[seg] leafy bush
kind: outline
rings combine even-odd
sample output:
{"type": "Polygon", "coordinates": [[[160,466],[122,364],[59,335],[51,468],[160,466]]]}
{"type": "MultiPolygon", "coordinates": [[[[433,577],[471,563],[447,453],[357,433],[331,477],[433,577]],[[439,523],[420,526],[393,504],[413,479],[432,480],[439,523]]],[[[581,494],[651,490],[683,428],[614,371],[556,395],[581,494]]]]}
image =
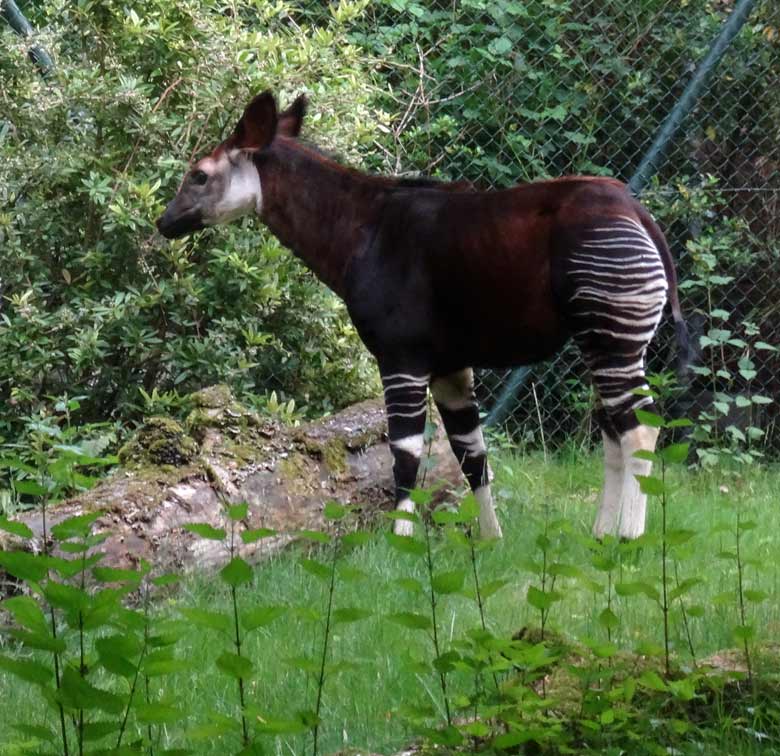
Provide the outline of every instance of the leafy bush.
{"type": "Polygon", "coordinates": [[[171,196],[188,159],[214,146],[232,127],[250,94],[271,87],[284,100],[308,90],[317,104],[308,126],[318,142],[357,160],[357,147],[372,138],[375,119],[368,102],[369,88],[359,51],[346,42],[341,12],[322,19],[318,25],[301,25],[284,3],[244,2],[219,7],[193,0],[49,2],[29,11],[56,63],[55,76],[43,81],[25,59],[25,44],[4,27],[0,28],[0,188],[0,267],[3,290],[0,344],[0,435],[15,437],[24,416],[39,413],[55,397],[81,395],[83,421],[136,418],[144,409],[144,393],[187,392],[218,381],[229,383],[238,394],[268,396],[273,392],[317,412],[364,397],[371,388],[369,363],[342,306],[272,238],[253,223],[213,231],[182,242],[164,245],[152,227],[163,198],[171,196]]]}

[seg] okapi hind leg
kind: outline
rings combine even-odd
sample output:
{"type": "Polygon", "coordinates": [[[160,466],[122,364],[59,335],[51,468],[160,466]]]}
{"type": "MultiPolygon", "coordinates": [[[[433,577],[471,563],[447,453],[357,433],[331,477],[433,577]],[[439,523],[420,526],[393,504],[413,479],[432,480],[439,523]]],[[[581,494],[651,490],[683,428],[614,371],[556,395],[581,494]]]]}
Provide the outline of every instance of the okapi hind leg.
{"type": "MultiPolygon", "coordinates": [[[[395,486],[396,510],[413,513],[416,508],[410,497],[410,491],[415,487],[419,465],[424,446],[424,432],[427,409],[427,394],[430,375],[411,372],[402,372],[382,373],[382,378],[388,423],[388,436],[393,459],[393,470],[395,486]]],[[[394,521],[394,532],[398,535],[409,536],[413,535],[414,529],[413,522],[409,520],[399,519],[394,521]]]]}
{"type": "Polygon", "coordinates": [[[479,520],[481,537],[489,539],[502,538],[502,531],[495,512],[489,480],[489,468],[487,460],[487,452],[481,427],[478,405],[474,391],[472,369],[466,369],[432,380],[431,389],[448,436],[451,447],[476,498],[480,509],[479,520]]]}
{"type": "Polygon", "coordinates": [[[564,259],[563,270],[569,292],[568,311],[574,337],[590,370],[602,407],[601,421],[605,446],[605,487],[600,509],[593,530],[597,537],[610,534],[629,539],[637,538],[644,533],[647,500],[635,476],[650,474],[651,462],[634,457],[638,450],[654,451],[658,433],[656,429],[641,425],[634,412],[638,407],[652,408],[652,399],[635,391],[647,388],[644,363],[646,350],[657,329],[667,297],[668,283],[661,255],[643,225],[630,216],[612,216],[580,229],[564,259]]]}

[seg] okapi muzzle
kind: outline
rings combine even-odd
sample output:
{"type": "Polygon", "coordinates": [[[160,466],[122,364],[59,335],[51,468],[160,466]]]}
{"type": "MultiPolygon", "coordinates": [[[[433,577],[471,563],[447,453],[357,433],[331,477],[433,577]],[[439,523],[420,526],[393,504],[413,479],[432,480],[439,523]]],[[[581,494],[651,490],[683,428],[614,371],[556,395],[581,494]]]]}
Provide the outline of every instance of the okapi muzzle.
{"type": "Polygon", "coordinates": [[[167,238],[176,238],[211,225],[226,223],[250,212],[260,212],[262,195],[259,176],[250,153],[227,145],[221,145],[214,153],[196,163],[184,178],[176,195],[157,222],[158,229],[167,238]]]}

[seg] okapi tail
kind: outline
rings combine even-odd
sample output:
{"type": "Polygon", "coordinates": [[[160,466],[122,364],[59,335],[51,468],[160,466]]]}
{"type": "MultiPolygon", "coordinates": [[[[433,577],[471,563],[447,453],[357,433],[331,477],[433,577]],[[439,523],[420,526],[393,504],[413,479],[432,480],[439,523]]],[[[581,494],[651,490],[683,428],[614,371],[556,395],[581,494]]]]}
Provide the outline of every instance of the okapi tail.
{"type": "Polygon", "coordinates": [[[685,380],[691,360],[691,351],[688,330],[680,308],[677,275],[672,255],[663,233],[647,211],[640,206],[640,220],[659,251],[666,275],[668,286],[668,300],[674,324],[678,347],[677,376],[681,382],[685,380]]]}

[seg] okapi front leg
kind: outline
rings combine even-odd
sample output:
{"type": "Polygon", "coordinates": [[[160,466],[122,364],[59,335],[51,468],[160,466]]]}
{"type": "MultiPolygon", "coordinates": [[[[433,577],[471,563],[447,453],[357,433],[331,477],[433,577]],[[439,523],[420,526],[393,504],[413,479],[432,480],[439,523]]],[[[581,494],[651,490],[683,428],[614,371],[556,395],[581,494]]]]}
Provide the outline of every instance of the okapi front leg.
{"type": "MultiPolygon", "coordinates": [[[[427,391],[430,376],[400,372],[382,376],[387,414],[389,441],[394,461],[393,467],[397,511],[414,512],[415,507],[408,493],[416,486],[417,474],[424,445],[424,434],[427,406],[427,391]]],[[[413,523],[409,520],[398,519],[394,524],[394,532],[399,535],[411,536],[413,532],[413,523]]]]}
{"type": "Polygon", "coordinates": [[[472,369],[466,369],[434,380],[431,385],[431,389],[446,430],[453,451],[479,504],[480,510],[479,516],[481,535],[485,538],[501,538],[502,533],[493,504],[489,480],[489,469],[487,459],[487,453],[480,422],[478,405],[474,391],[472,369]]]}

